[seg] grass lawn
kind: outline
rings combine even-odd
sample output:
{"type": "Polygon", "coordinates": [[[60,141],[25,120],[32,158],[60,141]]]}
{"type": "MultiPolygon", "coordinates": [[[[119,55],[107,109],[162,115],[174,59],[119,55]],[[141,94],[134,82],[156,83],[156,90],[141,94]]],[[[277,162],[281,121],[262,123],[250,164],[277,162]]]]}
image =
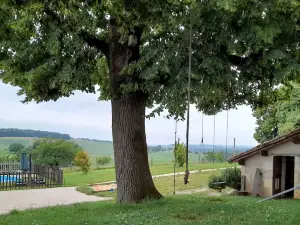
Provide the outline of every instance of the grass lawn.
{"type": "MultiPolygon", "coordinates": [[[[207,187],[208,183],[208,179],[212,172],[200,172],[202,173],[198,173],[190,174],[189,179],[190,184],[184,185],[183,179],[184,175],[180,175],[176,176],[175,183],[175,191],[182,191],[196,189],[207,187]]],[[[173,176],[170,176],[166,177],[162,177],[154,178],[154,182],[156,187],[162,195],[171,195],[173,194],[174,186],[173,187],[174,178],[173,176]]],[[[102,197],[113,197],[115,198],[117,194],[117,191],[111,192],[95,192],[88,186],[81,186],[76,189],[79,191],[89,195],[94,195],[102,197]]]]}
{"type": "MultiPolygon", "coordinates": [[[[115,180],[115,168],[103,168],[105,169],[97,170],[91,170],[87,175],[83,175],[81,171],[71,171],[67,168],[64,172],[65,185],[68,186],[78,186],[96,183],[115,180]]],[[[152,175],[171,173],[173,172],[173,166],[172,164],[168,164],[166,165],[158,165],[152,166],[150,167],[152,175]]],[[[209,163],[205,164],[201,164],[193,163],[195,164],[190,164],[189,169],[192,170],[210,169],[213,168],[213,165],[209,163]]],[[[214,168],[219,168],[232,166],[231,164],[225,163],[215,163],[214,168]]],[[[185,167],[180,167],[182,168],[176,168],[176,172],[181,172],[185,171],[185,167]]]]}
{"type": "Polygon", "coordinates": [[[13,210],[11,214],[4,216],[0,216],[0,224],[7,225],[145,225],[184,225],[188,224],[217,225],[253,225],[257,224],[270,225],[278,224],[283,225],[290,225],[299,224],[300,218],[299,210],[300,205],[300,201],[290,200],[277,200],[256,204],[257,199],[246,197],[232,197],[228,196],[216,197],[207,197],[203,195],[193,194],[194,195],[170,196],[163,200],[145,202],[141,204],[133,205],[118,205],[112,202],[98,202],[92,203],[76,204],[69,206],[60,206],[35,210],[31,210],[22,212],[13,210]]]}

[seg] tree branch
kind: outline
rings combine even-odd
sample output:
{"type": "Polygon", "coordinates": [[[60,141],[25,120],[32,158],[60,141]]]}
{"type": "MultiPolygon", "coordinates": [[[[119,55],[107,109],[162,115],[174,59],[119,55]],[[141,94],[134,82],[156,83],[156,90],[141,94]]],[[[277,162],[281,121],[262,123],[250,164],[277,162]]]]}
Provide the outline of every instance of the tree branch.
{"type": "Polygon", "coordinates": [[[252,53],[248,56],[247,57],[243,57],[235,55],[231,55],[227,53],[227,49],[225,46],[221,46],[221,53],[223,53],[229,60],[232,65],[236,66],[241,68],[246,67],[257,62],[262,59],[263,55],[263,51],[261,50],[258,51],[258,53],[252,53]]]}
{"type": "MultiPolygon", "coordinates": [[[[78,35],[91,47],[95,47],[96,48],[104,53],[107,58],[108,56],[108,52],[109,48],[108,43],[104,42],[106,41],[101,40],[90,34],[87,31],[81,30],[78,35]]],[[[49,16],[51,17],[51,19],[55,21],[62,27],[65,25],[63,19],[49,8],[48,6],[45,6],[44,12],[49,16]]],[[[72,30],[72,26],[70,25],[69,24],[70,30],[72,30]]]]}
{"type": "Polygon", "coordinates": [[[108,59],[109,50],[109,46],[108,43],[102,40],[97,38],[94,36],[90,34],[86,31],[81,31],[79,34],[79,35],[90,47],[94,47],[103,52],[108,59]]]}

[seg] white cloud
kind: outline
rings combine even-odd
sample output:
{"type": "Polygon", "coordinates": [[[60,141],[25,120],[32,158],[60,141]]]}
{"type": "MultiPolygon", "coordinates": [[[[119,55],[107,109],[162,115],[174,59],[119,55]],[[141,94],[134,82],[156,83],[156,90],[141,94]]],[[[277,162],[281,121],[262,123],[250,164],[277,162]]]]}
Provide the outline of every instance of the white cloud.
{"type": "MultiPolygon", "coordinates": [[[[22,97],[16,95],[17,88],[0,83],[0,104],[2,107],[0,110],[0,127],[11,127],[47,130],[69,133],[72,137],[85,137],[109,140],[112,140],[111,129],[111,107],[110,102],[97,101],[98,96],[94,94],[88,94],[76,92],[74,96],[61,99],[56,102],[51,102],[36,104],[37,103],[21,104],[22,97]]],[[[255,125],[255,120],[252,116],[250,107],[243,106],[229,112],[229,124],[228,143],[231,145],[235,136],[237,144],[248,144],[252,145],[256,144],[253,136],[255,125]]],[[[174,142],[174,134],[175,122],[172,120],[167,120],[161,116],[146,121],[146,127],[147,139],[149,144],[169,144],[174,142]]],[[[197,144],[201,143],[201,137],[202,115],[192,106],[190,117],[190,143],[197,144]]],[[[226,140],[226,112],[221,112],[216,117],[216,133],[215,144],[225,144],[226,140]]],[[[213,116],[204,116],[204,142],[207,144],[212,144],[213,138],[213,116]]],[[[186,122],[179,122],[178,127],[178,136],[185,142],[186,122]]]]}

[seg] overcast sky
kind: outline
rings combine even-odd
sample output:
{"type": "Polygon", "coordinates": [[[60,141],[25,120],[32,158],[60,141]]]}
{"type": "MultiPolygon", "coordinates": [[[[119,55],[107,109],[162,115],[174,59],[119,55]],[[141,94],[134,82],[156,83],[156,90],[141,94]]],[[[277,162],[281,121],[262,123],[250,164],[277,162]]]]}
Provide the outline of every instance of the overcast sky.
{"type": "MultiPolygon", "coordinates": [[[[18,88],[0,82],[0,127],[5,128],[35,129],[40,130],[53,131],[70,134],[73,137],[81,137],[94,138],[104,140],[112,140],[111,129],[111,109],[110,102],[97,101],[98,96],[94,94],[88,94],[77,92],[73,97],[60,99],[56,102],[50,102],[37,104],[35,103],[23,104],[19,102],[24,98],[16,95],[18,88]]],[[[255,145],[256,141],[253,139],[253,135],[255,127],[255,120],[249,107],[243,106],[236,110],[229,111],[229,128],[228,143],[232,145],[235,136],[237,145],[255,145]]],[[[168,120],[162,116],[146,120],[146,126],[147,140],[148,144],[169,144],[174,142],[174,130],[175,124],[173,120],[168,120]]],[[[201,122],[202,124],[201,114],[192,106],[190,121],[190,144],[199,144],[201,141],[201,122]]],[[[225,144],[226,140],[226,111],[216,115],[216,133],[215,144],[225,144]]],[[[204,144],[212,144],[213,140],[213,116],[204,116],[204,144]]],[[[185,122],[179,122],[178,129],[178,135],[183,141],[185,138],[186,125],[185,122]]]]}

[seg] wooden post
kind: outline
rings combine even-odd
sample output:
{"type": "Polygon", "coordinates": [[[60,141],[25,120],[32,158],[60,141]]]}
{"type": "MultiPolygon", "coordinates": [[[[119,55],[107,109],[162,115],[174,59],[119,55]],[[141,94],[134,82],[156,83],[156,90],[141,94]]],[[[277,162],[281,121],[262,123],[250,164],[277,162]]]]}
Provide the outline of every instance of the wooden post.
{"type": "Polygon", "coordinates": [[[174,169],[173,173],[174,171],[173,184],[173,195],[175,195],[176,189],[175,191],[176,179],[176,174],[175,176],[176,172],[176,153],[177,141],[176,143],[177,139],[177,122],[178,122],[176,119],[175,128],[175,136],[174,151],[174,169]]]}
{"type": "Polygon", "coordinates": [[[236,154],[236,142],[234,137],[234,157],[236,154]]]}

